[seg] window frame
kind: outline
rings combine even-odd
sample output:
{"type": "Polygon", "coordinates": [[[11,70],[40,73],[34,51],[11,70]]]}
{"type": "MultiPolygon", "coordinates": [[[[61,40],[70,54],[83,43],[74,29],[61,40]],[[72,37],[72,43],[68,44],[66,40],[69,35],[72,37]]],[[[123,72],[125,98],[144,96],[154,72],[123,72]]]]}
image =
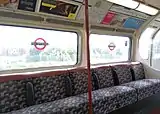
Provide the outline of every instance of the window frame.
{"type": "MultiPolygon", "coordinates": [[[[98,63],[93,64],[91,63],[92,66],[102,65],[111,64],[118,63],[131,62],[132,58],[132,45],[133,41],[132,40],[133,36],[129,34],[125,34],[125,32],[123,36],[122,33],[118,33],[114,34],[113,32],[113,34],[106,32],[96,32],[94,31],[89,34],[91,35],[92,34],[103,35],[116,36],[124,37],[128,37],[129,41],[129,45],[128,56],[128,60],[126,61],[112,62],[98,63]]],[[[92,38],[90,37],[89,37],[90,39],[92,38]]],[[[90,59],[91,61],[91,58],[90,59]]]]}
{"type": "Polygon", "coordinates": [[[46,26],[48,27],[41,26],[43,25],[37,26],[35,25],[31,26],[33,25],[19,24],[6,24],[6,23],[4,24],[0,23],[1,26],[9,26],[16,27],[31,28],[35,29],[50,30],[56,31],[69,32],[75,33],[77,36],[77,56],[76,63],[73,65],[68,65],[52,66],[45,67],[31,68],[18,69],[8,70],[4,70],[0,71],[0,75],[3,74],[23,73],[34,72],[39,72],[52,71],[62,69],[67,69],[75,67],[80,66],[81,62],[82,64],[82,58],[81,60],[82,54],[82,42],[83,40],[81,36],[82,36],[82,32],[78,29],[68,28],[52,27],[46,26]]]}
{"type": "Polygon", "coordinates": [[[157,30],[155,27],[155,32],[151,35],[151,39],[150,52],[148,52],[148,58],[146,59],[143,58],[140,53],[140,48],[139,50],[140,46],[140,40],[143,33],[144,33],[147,28],[152,28],[154,29],[154,27],[148,27],[145,29],[144,29],[140,36],[138,40],[138,50],[140,57],[144,60],[150,61],[149,62],[150,66],[151,64],[152,59],[151,61],[152,57],[152,52],[153,44],[153,40],[157,33],[158,33],[159,29],[157,30]]]}
{"type": "Polygon", "coordinates": [[[158,29],[157,29],[153,35],[151,40],[152,40],[151,48],[149,60],[149,64],[152,68],[153,64],[152,62],[153,56],[153,48],[154,46],[153,41],[158,33],[160,32],[160,28],[158,29]]]}

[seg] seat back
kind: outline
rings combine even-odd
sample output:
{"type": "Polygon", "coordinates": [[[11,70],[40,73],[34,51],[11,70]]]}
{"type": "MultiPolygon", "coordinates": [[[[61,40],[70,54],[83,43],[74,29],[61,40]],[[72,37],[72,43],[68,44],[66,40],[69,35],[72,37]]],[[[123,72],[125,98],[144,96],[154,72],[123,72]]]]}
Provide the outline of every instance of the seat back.
{"type": "Polygon", "coordinates": [[[0,113],[10,112],[11,111],[21,109],[27,107],[26,96],[26,87],[27,79],[25,80],[16,80],[5,82],[1,82],[0,85],[0,113]]]}
{"type": "Polygon", "coordinates": [[[143,66],[143,64],[139,62],[135,62],[133,63],[132,64],[133,75],[136,81],[137,80],[145,79],[145,74],[143,66]]]}
{"type": "Polygon", "coordinates": [[[111,67],[107,66],[102,67],[95,68],[91,69],[93,70],[93,76],[94,74],[97,80],[98,84],[97,84],[99,89],[104,88],[105,88],[109,87],[114,86],[114,77],[113,79],[112,71],[111,67]]]}
{"type": "Polygon", "coordinates": [[[66,86],[67,78],[68,75],[69,77],[69,73],[66,71],[67,72],[63,72],[60,74],[52,74],[52,76],[43,77],[33,78],[32,81],[34,89],[35,100],[35,104],[39,104],[47,102],[49,102],[60,99],[67,97],[67,87],[68,87],[70,86],[66,86]]]}
{"type": "Polygon", "coordinates": [[[0,79],[2,79],[0,85],[0,113],[3,113],[21,109],[36,104],[40,104],[46,102],[48,102],[60,99],[67,97],[67,90],[69,86],[65,85],[67,84],[66,78],[70,76],[69,75],[68,71],[60,71],[62,72],[56,71],[58,72],[53,72],[48,74],[48,77],[46,73],[33,74],[27,75],[20,75],[11,77],[8,76],[4,78],[0,77],[0,79]],[[11,79],[11,81],[6,81],[9,79],[11,79]],[[2,81],[3,79],[3,83],[2,81]]]}
{"type": "MultiPolygon", "coordinates": [[[[69,74],[71,74],[69,76],[71,81],[72,87],[72,95],[76,95],[86,93],[88,92],[88,73],[87,69],[83,68],[79,68],[81,69],[75,69],[69,70],[69,74]]],[[[92,90],[95,90],[94,84],[95,85],[93,80],[93,76],[92,78],[92,90]]]]}
{"type": "Polygon", "coordinates": [[[117,77],[119,85],[120,84],[122,84],[127,83],[132,81],[131,66],[128,64],[120,64],[118,65],[113,65],[111,66],[117,77]]]}

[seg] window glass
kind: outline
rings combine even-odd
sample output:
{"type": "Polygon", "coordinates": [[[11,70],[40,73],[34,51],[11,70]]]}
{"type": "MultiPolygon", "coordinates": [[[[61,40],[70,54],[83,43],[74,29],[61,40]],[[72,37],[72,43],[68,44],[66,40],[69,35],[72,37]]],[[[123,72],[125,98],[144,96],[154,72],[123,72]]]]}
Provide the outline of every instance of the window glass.
{"type": "Polygon", "coordinates": [[[151,49],[152,38],[154,33],[155,33],[156,29],[152,28],[147,28],[142,34],[139,41],[139,48],[140,56],[144,59],[148,59],[149,57],[149,56],[151,49]]]}
{"type": "Polygon", "coordinates": [[[68,32],[51,30],[40,29],[32,28],[19,27],[9,26],[4,26],[0,25],[0,33],[1,37],[0,46],[0,70],[22,69],[29,68],[49,67],[52,66],[71,65],[75,65],[77,62],[77,45],[78,38],[76,33],[72,32],[68,32]]]}
{"type": "Polygon", "coordinates": [[[114,62],[127,61],[129,58],[130,43],[130,39],[128,37],[118,36],[103,35],[95,34],[91,34],[90,37],[90,50],[91,62],[92,64],[105,63],[114,62]]]}
{"type": "Polygon", "coordinates": [[[156,35],[154,39],[153,38],[153,42],[152,55],[152,59],[151,57],[152,61],[152,64],[153,68],[158,69],[160,70],[160,30],[156,35]]]}

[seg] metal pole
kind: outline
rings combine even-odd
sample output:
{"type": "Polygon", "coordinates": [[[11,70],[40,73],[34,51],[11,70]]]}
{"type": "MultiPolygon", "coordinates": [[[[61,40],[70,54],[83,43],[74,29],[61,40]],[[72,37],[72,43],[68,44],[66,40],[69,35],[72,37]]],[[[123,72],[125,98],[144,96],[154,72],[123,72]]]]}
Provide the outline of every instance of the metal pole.
{"type": "Polygon", "coordinates": [[[91,76],[90,63],[90,56],[89,41],[89,21],[88,6],[88,0],[84,0],[85,2],[85,23],[84,21],[85,27],[85,33],[86,37],[87,41],[86,39],[87,43],[87,63],[88,77],[88,96],[89,100],[88,104],[89,108],[89,114],[92,114],[92,80],[91,76]]]}

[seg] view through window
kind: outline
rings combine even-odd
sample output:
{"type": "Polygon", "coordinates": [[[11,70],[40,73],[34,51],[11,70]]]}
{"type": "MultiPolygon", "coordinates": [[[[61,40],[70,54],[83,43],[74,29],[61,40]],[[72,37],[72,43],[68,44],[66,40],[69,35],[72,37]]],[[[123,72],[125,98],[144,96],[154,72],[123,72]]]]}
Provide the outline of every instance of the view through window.
{"type": "Polygon", "coordinates": [[[140,56],[144,59],[149,59],[150,52],[151,50],[152,39],[154,32],[155,34],[156,29],[152,28],[147,28],[142,34],[139,41],[139,48],[140,56]]]}
{"type": "Polygon", "coordinates": [[[95,34],[91,34],[90,37],[90,48],[91,60],[91,64],[105,63],[114,62],[127,61],[129,59],[130,49],[130,39],[128,37],[118,36],[103,35],[95,34]]]}
{"type": "Polygon", "coordinates": [[[5,26],[1,25],[0,28],[1,41],[0,42],[0,70],[22,69],[29,68],[48,67],[52,66],[71,65],[75,65],[77,62],[77,43],[78,37],[76,33],[72,32],[57,31],[53,30],[48,30],[32,28],[19,27],[11,26],[5,26]]]}
{"type": "Polygon", "coordinates": [[[158,31],[158,32],[155,36],[153,40],[153,44],[152,53],[152,58],[151,56],[152,62],[152,67],[156,69],[160,70],[160,64],[159,66],[160,62],[160,31],[158,31]]]}

